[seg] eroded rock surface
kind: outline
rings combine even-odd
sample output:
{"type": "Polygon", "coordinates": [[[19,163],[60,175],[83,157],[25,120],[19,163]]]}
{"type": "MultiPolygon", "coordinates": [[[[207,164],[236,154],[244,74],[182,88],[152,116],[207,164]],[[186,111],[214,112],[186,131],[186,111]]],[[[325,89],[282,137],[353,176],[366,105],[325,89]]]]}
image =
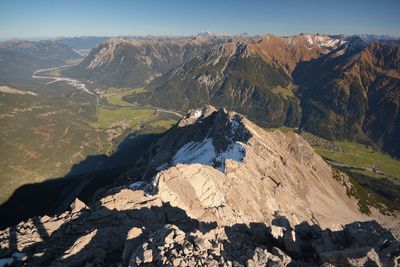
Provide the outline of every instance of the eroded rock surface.
{"type": "Polygon", "coordinates": [[[131,180],[120,178],[127,183],[107,191],[88,204],[76,199],[67,212],[52,216],[36,217],[0,232],[0,263],[24,266],[213,266],[398,266],[400,262],[400,243],[391,232],[358,211],[356,202],[348,197],[343,184],[347,181],[334,178],[331,169],[299,135],[277,132],[266,132],[238,114],[208,107],[193,111],[144,154],[136,169],[126,173],[131,180]],[[235,143],[242,148],[236,150],[235,143]]]}

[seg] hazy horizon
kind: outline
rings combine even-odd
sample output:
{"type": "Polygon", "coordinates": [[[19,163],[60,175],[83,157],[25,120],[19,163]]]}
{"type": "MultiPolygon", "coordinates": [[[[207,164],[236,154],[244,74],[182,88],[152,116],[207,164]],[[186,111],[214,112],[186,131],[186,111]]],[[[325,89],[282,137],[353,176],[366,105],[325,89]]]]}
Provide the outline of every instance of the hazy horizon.
{"type": "Polygon", "coordinates": [[[109,37],[128,36],[192,36],[204,30],[221,34],[237,35],[243,33],[254,35],[274,34],[282,36],[295,35],[300,33],[321,34],[344,34],[348,35],[359,34],[368,34],[400,36],[400,17],[397,13],[400,8],[400,2],[392,0],[377,2],[372,0],[362,1],[338,1],[322,4],[316,0],[305,0],[300,2],[280,1],[238,1],[222,2],[209,0],[200,2],[178,0],[171,2],[157,0],[151,1],[83,1],[13,1],[5,0],[0,3],[0,39],[5,40],[14,38],[25,39],[36,39],[64,37],[93,36],[105,36],[109,37]]]}
{"type": "MultiPolygon", "coordinates": [[[[206,32],[217,35],[222,36],[222,35],[233,36],[247,34],[249,33],[242,33],[226,34],[218,33],[207,31],[200,32],[188,35],[155,35],[151,34],[143,35],[88,35],[64,36],[53,36],[31,37],[18,37],[4,38],[0,38],[0,41],[5,41],[20,40],[31,41],[54,40],[68,38],[141,38],[152,37],[161,38],[166,37],[175,38],[196,36],[197,35],[206,32]]],[[[249,36],[260,36],[273,35],[283,37],[297,36],[302,34],[307,35],[320,35],[333,36],[337,35],[352,36],[362,35],[375,36],[379,37],[380,36],[390,37],[391,38],[396,39],[400,38],[400,35],[383,34],[359,33],[348,34],[338,33],[333,34],[329,33],[313,33],[304,32],[295,34],[287,35],[282,35],[269,33],[257,34],[249,34],[249,36]]]]}

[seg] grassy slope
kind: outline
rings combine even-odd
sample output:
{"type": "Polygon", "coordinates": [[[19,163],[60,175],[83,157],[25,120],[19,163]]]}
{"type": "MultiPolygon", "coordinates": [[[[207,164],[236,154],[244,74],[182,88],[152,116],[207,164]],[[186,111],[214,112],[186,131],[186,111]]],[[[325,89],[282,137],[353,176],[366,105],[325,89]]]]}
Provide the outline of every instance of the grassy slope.
{"type": "MultiPolygon", "coordinates": [[[[392,158],[388,155],[372,149],[361,144],[345,141],[334,141],[335,145],[341,148],[343,151],[335,151],[327,150],[319,146],[313,146],[314,150],[325,159],[343,164],[361,167],[371,168],[375,165],[378,170],[384,172],[386,175],[367,170],[362,170],[354,168],[340,167],[333,166],[333,170],[340,170],[348,175],[352,184],[347,190],[348,194],[357,198],[360,211],[367,214],[371,212],[369,207],[374,207],[384,213],[389,214],[396,210],[400,211],[400,161],[392,158]]],[[[294,128],[284,127],[278,129],[283,132],[292,132],[294,128]]],[[[275,129],[267,128],[267,131],[277,130],[275,129]]]]}
{"type": "Polygon", "coordinates": [[[142,133],[160,133],[165,131],[177,122],[177,117],[171,114],[155,112],[156,109],[135,107],[125,107],[130,104],[121,100],[126,94],[142,93],[144,88],[130,89],[109,88],[110,103],[124,105],[124,109],[105,109],[96,105],[92,96],[60,83],[56,83],[48,86],[36,96],[0,93],[0,203],[5,201],[12,194],[15,189],[24,184],[43,181],[50,178],[61,177],[68,173],[73,165],[85,159],[90,155],[110,154],[121,139],[129,132],[138,131],[142,133]],[[116,140],[110,143],[107,132],[103,129],[109,128],[114,122],[129,121],[129,128],[116,140]]]}
{"type": "Polygon", "coordinates": [[[113,123],[123,121],[127,121],[130,125],[133,128],[137,126],[147,120],[151,116],[155,115],[155,109],[123,109],[117,110],[105,109],[101,107],[97,107],[97,122],[91,124],[92,127],[100,129],[105,129],[110,127],[113,123]]]}
{"type": "Polygon", "coordinates": [[[96,128],[107,128],[114,122],[126,120],[130,121],[131,129],[143,124],[143,128],[146,133],[158,133],[163,132],[173,126],[177,121],[177,117],[165,114],[156,113],[154,109],[140,108],[140,105],[136,103],[131,103],[124,101],[124,97],[130,95],[138,95],[146,92],[145,87],[135,88],[124,88],[108,87],[105,96],[107,103],[115,106],[124,107],[136,107],[136,109],[116,110],[112,110],[100,108],[98,110],[98,122],[91,125],[96,128]]]}
{"type": "Polygon", "coordinates": [[[165,128],[167,129],[173,126],[177,121],[172,119],[160,119],[162,120],[155,121],[151,123],[148,124],[151,126],[157,128],[165,128]]]}
{"type": "Polygon", "coordinates": [[[69,171],[72,165],[84,160],[87,156],[106,153],[110,148],[104,134],[91,128],[88,124],[95,119],[95,108],[86,94],[82,93],[77,93],[70,96],[67,101],[62,97],[47,97],[45,93],[37,96],[0,94],[0,151],[0,203],[6,200],[16,188],[23,184],[42,181],[51,178],[63,176],[69,171]]]}
{"type": "Polygon", "coordinates": [[[360,211],[370,215],[370,207],[375,207],[383,213],[390,214],[396,210],[400,210],[400,161],[393,159],[389,156],[380,152],[368,148],[361,144],[345,141],[336,141],[335,145],[341,148],[343,151],[330,151],[314,145],[315,151],[320,155],[326,159],[348,165],[371,168],[375,166],[387,175],[379,174],[373,171],[342,167],[334,167],[345,173],[349,176],[353,186],[347,190],[348,194],[357,198],[360,211]]]}
{"type": "Polygon", "coordinates": [[[143,87],[139,88],[129,89],[118,89],[114,87],[109,87],[107,91],[108,92],[110,92],[110,95],[106,97],[108,103],[112,105],[124,107],[134,106],[134,104],[127,102],[123,100],[123,97],[134,94],[138,94],[143,93],[146,91],[143,87]]]}
{"type": "MultiPolygon", "coordinates": [[[[363,167],[372,168],[375,164],[378,168],[378,170],[382,171],[392,178],[393,182],[400,184],[400,161],[396,160],[392,158],[388,155],[372,150],[374,149],[366,148],[364,145],[352,142],[344,141],[335,141],[335,144],[343,150],[339,152],[329,151],[324,149],[320,147],[314,147],[317,153],[326,158],[330,160],[345,164],[363,167]]],[[[382,176],[369,171],[356,171],[366,175],[374,177],[382,177],[382,176]]]]}

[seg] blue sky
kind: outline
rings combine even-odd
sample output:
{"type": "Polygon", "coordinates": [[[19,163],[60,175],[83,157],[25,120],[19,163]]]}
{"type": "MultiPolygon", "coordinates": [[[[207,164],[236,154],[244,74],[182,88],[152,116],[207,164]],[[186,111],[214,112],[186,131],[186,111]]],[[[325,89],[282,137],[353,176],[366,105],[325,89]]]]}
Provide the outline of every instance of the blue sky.
{"type": "Polygon", "coordinates": [[[44,1],[0,0],[0,39],[67,36],[98,35],[114,36],[123,35],[191,35],[203,31],[233,34],[241,33],[260,34],[270,33],[280,35],[289,35],[301,33],[328,33],[333,34],[342,33],[346,34],[365,33],[400,35],[400,0],[332,0],[328,1],[318,0],[266,0],[254,1],[244,0],[240,1],[204,0],[191,1],[187,0],[83,0],[72,0],[64,1],[58,0],[44,1]]]}

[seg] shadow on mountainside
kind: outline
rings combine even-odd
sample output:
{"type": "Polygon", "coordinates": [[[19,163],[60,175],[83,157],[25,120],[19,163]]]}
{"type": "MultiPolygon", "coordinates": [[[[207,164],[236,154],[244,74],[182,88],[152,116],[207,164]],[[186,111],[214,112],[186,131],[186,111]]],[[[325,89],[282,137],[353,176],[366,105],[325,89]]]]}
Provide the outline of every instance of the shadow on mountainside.
{"type": "Polygon", "coordinates": [[[238,161],[242,160],[245,154],[245,149],[238,142],[243,143],[247,143],[252,136],[248,129],[241,123],[242,117],[237,114],[231,117],[227,111],[221,108],[217,110],[213,107],[208,106],[202,109],[201,114],[196,116],[196,111],[192,111],[189,117],[183,118],[177,127],[171,128],[159,141],[152,144],[142,157],[132,169],[131,177],[141,177],[143,181],[151,182],[153,178],[160,170],[180,164],[195,163],[210,165],[216,169],[223,172],[225,159],[230,159],[238,161]],[[198,154],[203,154],[203,157],[199,157],[198,154]]]}
{"type": "Polygon", "coordinates": [[[40,183],[24,185],[18,188],[8,200],[0,206],[0,230],[35,216],[58,214],[66,210],[72,201],[77,197],[86,203],[90,202],[96,191],[112,183],[129,169],[128,177],[137,177],[149,181],[155,174],[159,166],[170,161],[173,156],[181,147],[190,142],[199,142],[208,138],[212,139],[213,147],[220,152],[227,150],[230,143],[229,138],[245,143],[252,136],[245,128],[236,130],[234,135],[228,125],[233,126],[234,122],[230,120],[228,114],[223,109],[219,109],[202,119],[200,123],[182,125],[178,127],[174,127],[162,134],[128,135],[120,144],[114,154],[110,156],[102,155],[89,156],[84,160],[72,166],[68,174],[63,177],[47,180],[40,183]],[[158,139],[163,144],[159,147],[158,139]]]}
{"type": "Polygon", "coordinates": [[[62,212],[67,209],[71,202],[78,197],[87,203],[100,187],[109,185],[125,171],[132,166],[147,148],[154,142],[159,139],[162,134],[150,134],[138,135],[130,134],[120,143],[115,153],[110,156],[102,155],[89,156],[80,162],[72,166],[68,174],[63,177],[50,179],[40,183],[30,184],[23,185],[17,189],[9,199],[0,206],[0,230],[16,224],[31,217],[45,215],[50,215],[62,212]]]}
{"type": "MultiPolygon", "coordinates": [[[[109,266],[126,266],[128,262],[134,266],[139,265],[151,266],[176,265],[177,258],[184,266],[191,266],[189,262],[206,266],[229,261],[234,266],[252,265],[256,266],[282,263],[276,266],[314,266],[326,262],[343,266],[353,266],[345,264],[348,259],[362,259],[366,265],[381,261],[384,266],[400,254],[399,242],[395,240],[391,233],[374,221],[348,224],[340,231],[323,230],[317,225],[310,225],[304,222],[292,228],[285,217],[278,217],[269,227],[263,223],[237,224],[230,226],[218,227],[216,222],[206,223],[190,218],[184,210],[164,203],[160,206],[149,206],[125,210],[109,209],[99,202],[93,204],[90,210],[84,209],[79,211],[78,216],[66,222],[49,235],[40,234],[42,240],[25,247],[21,252],[27,255],[25,262],[30,266],[82,266],[86,264],[109,266]]],[[[14,250],[0,252],[1,257],[12,255],[17,247],[15,228],[11,228],[9,247],[14,250]]],[[[44,227],[36,224],[41,222],[37,220],[35,224],[38,229],[44,227]]]]}

